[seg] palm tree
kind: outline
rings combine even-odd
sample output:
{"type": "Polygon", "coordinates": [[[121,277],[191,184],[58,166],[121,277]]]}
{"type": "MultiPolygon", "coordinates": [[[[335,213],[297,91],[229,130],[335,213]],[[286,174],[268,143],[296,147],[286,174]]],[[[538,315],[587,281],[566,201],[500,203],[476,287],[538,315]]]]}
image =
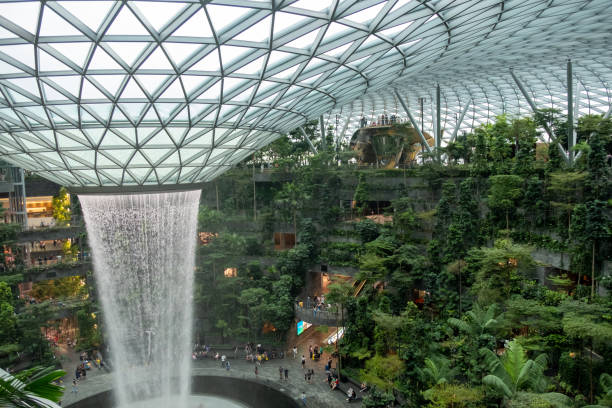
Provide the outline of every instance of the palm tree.
{"type": "Polygon", "coordinates": [[[538,397],[557,404],[561,401],[566,401],[568,398],[562,394],[556,393],[541,393],[545,390],[547,382],[544,373],[547,363],[547,358],[545,354],[541,354],[533,360],[528,359],[525,351],[519,342],[513,339],[507,346],[504,354],[499,357],[489,349],[481,349],[481,352],[491,374],[488,375],[483,378],[483,383],[498,391],[503,395],[506,402],[515,398],[521,390],[529,390],[538,393],[538,397]]]}
{"type": "Polygon", "coordinates": [[[67,372],[60,370],[56,370],[52,367],[45,368],[39,367],[35,367],[21,372],[13,376],[0,368],[0,406],[7,406],[23,408],[61,408],[56,404],[61,398],[65,388],[52,383],[64,376],[67,372]]]}

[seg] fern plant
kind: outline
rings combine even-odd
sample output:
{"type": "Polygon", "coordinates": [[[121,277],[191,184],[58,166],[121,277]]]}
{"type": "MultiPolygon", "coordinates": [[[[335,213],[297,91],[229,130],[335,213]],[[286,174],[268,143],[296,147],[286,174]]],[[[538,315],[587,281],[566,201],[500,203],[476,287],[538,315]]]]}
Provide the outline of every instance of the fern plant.
{"type": "Polygon", "coordinates": [[[483,378],[483,383],[502,394],[506,403],[517,397],[520,391],[530,391],[538,393],[538,398],[549,402],[554,406],[561,408],[569,404],[569,397],[559,393],[542,393],[546,388],[547,382],[544,374],[547,364],[547,358],[545,354],[541,354],[533,360],[527,358],[527,353],[518,341],[512,340],[507,346],[504,354],[498,357],[494,352],[488,349],[481,349],[481,353],[491,373],[483,378]]]}

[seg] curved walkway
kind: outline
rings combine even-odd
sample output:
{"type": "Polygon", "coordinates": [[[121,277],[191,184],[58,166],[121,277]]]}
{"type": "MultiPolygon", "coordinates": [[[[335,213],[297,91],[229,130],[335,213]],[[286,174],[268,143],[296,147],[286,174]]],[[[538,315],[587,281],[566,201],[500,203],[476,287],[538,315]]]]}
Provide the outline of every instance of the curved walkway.
{"type": "MultiPolygon", "coordinates": [[[[259,368],[259,375],[255,380],[254,364],[240,359],[236,360],[230,359],[231,369],[228,371],[220,367],[220,362],[210,359],[193,361],[192,375],[228,376],[259,381],[288,395],[294,399],[299,400],[302,391],[306,393],[307,407],[316,408],[335,408],[349,405],[344,394],[339,391],[331,391],[327,385],[323,359],[318,362],[307,361],[306,368],[314,368],[315,375],[310,384],[305,382],[299,354],[295,361],[292,356],[288,358],[272,360],[265,363],[259,368]],[[278,367],[289,368],[289,381],[280,381],[278,367]]],[[[88,397],[111,389],[113,385],[112,374],[95,368],[89,371],[86,379],[79,382],[77,395],[70,393],[72,378],[68,376],[65,383],[66,389],[62,406],[67,406],[88,397]]],[[[362,403],[358,401],[350,404],[351,407],[360,407],[362,403]]]]}

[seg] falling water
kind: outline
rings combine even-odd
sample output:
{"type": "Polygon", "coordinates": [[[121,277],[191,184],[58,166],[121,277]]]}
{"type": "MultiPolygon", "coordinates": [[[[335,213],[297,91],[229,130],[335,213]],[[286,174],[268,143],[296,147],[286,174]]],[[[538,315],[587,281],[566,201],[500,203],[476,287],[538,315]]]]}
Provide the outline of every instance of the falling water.
{"type": "Polygon", "coordinates": [[[110,343],[117,404],[121,406],[155,397],[159,407],[185,407],[190,388],[190,361],[192,326],[192,290],[195,255],[197,213],[200,191],[165,193],[112,195],[79,195],[85,218],[90,246],[93,254],[94,270],[105,323],[110,343]]]}

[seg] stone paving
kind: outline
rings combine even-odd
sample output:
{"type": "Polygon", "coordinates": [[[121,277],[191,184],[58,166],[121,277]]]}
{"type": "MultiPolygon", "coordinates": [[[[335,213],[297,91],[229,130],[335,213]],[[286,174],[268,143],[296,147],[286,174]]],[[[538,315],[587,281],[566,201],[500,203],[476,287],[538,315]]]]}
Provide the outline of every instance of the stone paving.
{"type": "MultiPolygon", "coordinates": [[[[232,368],[228,371],[220,366],[220,362],[213,359],[198,360],[193,363],[193,375],[200,375],[233,376],[231,377],[260,381],[289,395],[298,401],[303,390],[306,395],[307,407],[316,408],[332,408],[349,405],[344,394],[339,391],[331,391],[327,384],[324,368],[328,355],[323,355],[318,363],[307,359],[306,368],[314,368],[315,374],[309,385],[304,379],[304,372],[301,366],[301,355],[305,354],[308,358],[308,350],[304,354],[300,348],[296,360],[289,356],[288,358],[271,360],[261,364],[257,378],[254,372],[255,365],[242,359],[229,359],[232,368]],[[279,366],[289,369],[289,381],[279,380],[279,366]]],[[[62,406],[66,406],[92,395],[112,389],[112,374],[108,372],[94,368],[88,371],[86,379],[79,382],[77,394],[71,393],[71,384],[74,377],[74,367],[65,367],[69,371],[64,384],[66,388],[62,406]]],[[[360,407],[361,403],[357,401],[349,404],[353,407],[360,407]]]]}

